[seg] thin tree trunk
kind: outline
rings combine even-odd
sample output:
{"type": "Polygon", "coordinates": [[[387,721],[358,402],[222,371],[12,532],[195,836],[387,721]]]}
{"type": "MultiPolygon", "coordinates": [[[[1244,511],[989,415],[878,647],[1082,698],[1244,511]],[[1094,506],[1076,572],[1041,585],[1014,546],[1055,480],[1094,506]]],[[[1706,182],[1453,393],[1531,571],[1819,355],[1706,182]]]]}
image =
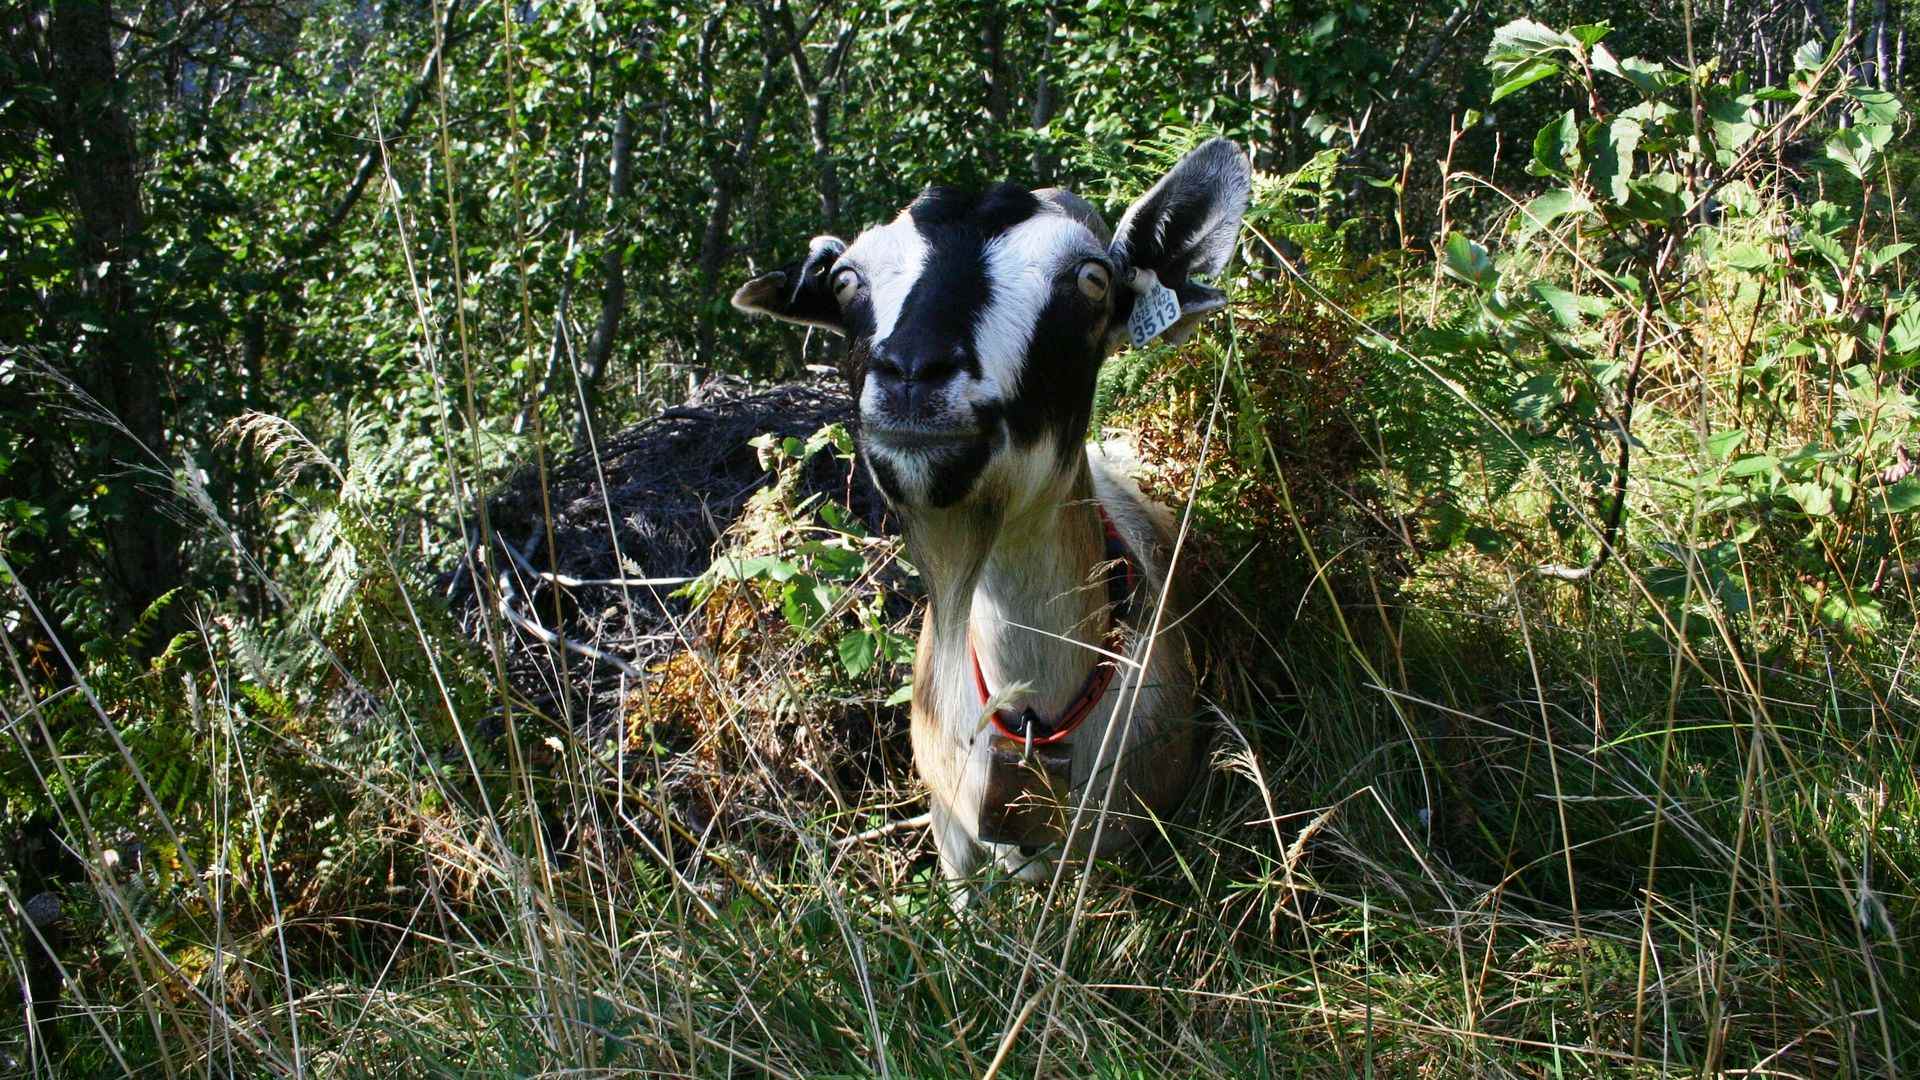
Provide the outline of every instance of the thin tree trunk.
{"type": "Polygon", "coordinates": [[[780,74],[779,51],[771,40],[766,43],[759,86],[747,105],[731,152],[721,150],[713,165],[713,199],[703,233],[698,265],[702,291],[697,315],[696,364],[702,368],[711,368],[717,329],[715,304],[720,292],[720,270],[730,254],[729,229],[738,192],[758,144],[760,131],[780,74]]]}
{"type": "MultiPolygon", "coordinates": [[[[831,115],[833,95],[837,92],[857,29],[857,23],[851,20],[843,27],[820,70],[816,72],[805,53],[805,31],[795,25],[790,6],[781,3],[772,13],[776,18],[796,82],[806,99],[810,138],[815,161],[823,231],[832,232],[837,224],[841,207],[841,189],[832,146],[831,115]]],[[[808,25],[819,20],[818,12],[808,25]]]]}
{"type": "Polygon", "coordinates": [[[1888,38],[1888,7],[1887,0],[1877,0],[1875,7],[1874,22],[1872,33],[1875,61],[1875,73],[1878,87],[1883,90],[1891,89],[1891,68],[1888,38]]]}
{"type": "Polygon", "coordinates": [[[625,306],[624,245],[625,229],[615,225],[631,192],[631,166],[634,126],[631,109],[623,109],[616,123],[611,152],[607,235],[601,261],[602,277],[601,308],[580,369],[582,407],[575,437],[575,446],[586,446],[592,417],[597,409],[600,388],[625,306]]]}
{"type": "Polygon", "coordinates": [[[994,158],[990,163],[991,172],[1002,175],[1008,170],[997,149],[1002,146],[1001,138],[1009,131],[1014,97],[1006,54],[1006,33],[1007,13],[1004,5],[996,0],[988,0],[982,13],[981,44],[983,52],[983,67],[987,81],[986,107],[995,137],[987,143],[993,150],[994,158]]]}
{"type": "Polygon", "coordinates": [[[116,596],[108,608],[126,626],[159,597],[183,583],[182,530],[168,514],[156,512],[152,488],[169,484],[151,471],[170,461],[167,422],[173,411],[168,364],[130,270],[146,240],[136,139],[124,109],[112,41],[113,12],[107,0],[56,0],[40,11],[46,33],[38,51],[39,77],[52,89],[52,101],[39,111],[42,127],[64,164],[74,207],[81,293],[106,331],[87,336],[88,356],[77,381],[124,428],[109,433],[100,481],[107,489],[94,511],[103,526],[108,581],[116,596]]]}
{"type": "MultiPolygon", "coordinates": [[[[1034,85],[1031,106],[1031,126],[1036,131],[1043,131],[1054,117],[1057,106],[1055,90],[1047,73],[1059,25],[1058,14],[1050,7],[1046,13],[1045,32],[1041,42],[1039,60],[1035,68],[1034,85]]],[[[1044,186],[1052,182],[1059,166],[1057,156],[1050,151],[1042,138],[1032,154],[1032,184],[1036,187],[1044,186]]]]}

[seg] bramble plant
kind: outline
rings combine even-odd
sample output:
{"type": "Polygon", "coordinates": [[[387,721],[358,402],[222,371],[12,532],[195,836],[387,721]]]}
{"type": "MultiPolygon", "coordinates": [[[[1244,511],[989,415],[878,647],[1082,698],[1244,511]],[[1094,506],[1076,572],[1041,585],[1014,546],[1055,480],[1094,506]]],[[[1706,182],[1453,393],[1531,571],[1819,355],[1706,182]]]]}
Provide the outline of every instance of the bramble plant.
{"type": "Polygon", "coordinates": [[[1648,590],[1670,602],[1665,629],[1711,634],[1711,624],[1679,617],[1686,603],[1712,602],[1727,616],[1747,615],[1754,563],[1788,569],[1824,621],[1862,637],[1883,625],[1881,592],[1899,555],[1899,517],[1920,506],[1920,484],[1906,464],[1916,405],[1905,371],[1920,360],[1920,304],[1899,273],[1911,244],[1893,239],[1892,178],[1884,152],[1906,120],[1893,93],[1852,84],[1817,44],[1799,50],[1786,86],[1758,87],[1710,62],[1689,71],[1609,51],[1605,23],[1558,31],[1521,19],[1497,30],[1486,61],[1496,77],[1493,102],[1555,79],[1578,101],[1537,131],[1526,170],[1551,186],[1514,208],[1496,254],[1457,231],[1447,236],[1442,269],[1473,292],[1475,318],[1424,338],[1440,363],[1462,356],[1497,357],[1512,365],[1507,399],[1487,398],[1517,451],[1494,488],[1516,482],[1521,461],[1547,463],[1549,513],[1563,537],[1592,536],[1592,554],[1581,567],[1541,566],[1545,575],[1576,581],[1596,571],[1618,549],[1636,448],[1635,418],[1649,407],[1645,391],[1729,400],[1720,428],[1699,431],[1696,448],[1662,447],[1690,460],[1667,483],[1697,513],[1692,536],[1661,539],[1661,563],[1645,568],[1648,590]],[[1785,147],[1822,122],[1840,125],[1805,171],[1790,166],[1785,147]]]}

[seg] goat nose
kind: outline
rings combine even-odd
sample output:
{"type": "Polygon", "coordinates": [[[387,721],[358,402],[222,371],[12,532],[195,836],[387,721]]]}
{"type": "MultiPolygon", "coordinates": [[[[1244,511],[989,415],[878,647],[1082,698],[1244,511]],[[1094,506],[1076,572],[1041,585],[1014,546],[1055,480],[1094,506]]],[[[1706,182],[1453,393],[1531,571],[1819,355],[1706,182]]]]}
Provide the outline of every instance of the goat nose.
{"type": "Polygon", "coordinates": [[[965,356],[963,347],[901,345],[885,342],[875,347],[870,357],[868,370],[889,403],[907,415],[913,415],[925,405],[930,395],[950,382],[961,369],[965,356]]]}

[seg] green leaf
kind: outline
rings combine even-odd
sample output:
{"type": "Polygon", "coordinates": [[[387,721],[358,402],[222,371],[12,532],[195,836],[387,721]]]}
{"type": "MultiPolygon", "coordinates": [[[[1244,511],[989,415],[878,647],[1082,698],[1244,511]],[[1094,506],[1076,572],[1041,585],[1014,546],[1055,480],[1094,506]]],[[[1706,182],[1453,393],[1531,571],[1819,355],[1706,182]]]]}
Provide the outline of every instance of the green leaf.
{"type": "Polygon", "coordinates": [[[872,633],[864,629],[844,634],[837,643],[837,652],[842,665],[849,676],[857,678],[869,670],[873,665],[876,653],[876,644],[872,633]]]}
{"type": "Polygon", "coordinates": [[[1567,178],[1579,165],[1580,160],[1578,127],[1574,113],[1570,108],[1560,117],[1543,126],[1536,135],[1533,145],[1533,158],[1526,169],[1531,175],[1567,178]]]}
{"type": "Polygon", "coordinates": [[[1517,70],[1513,75],[1503,80],[1493,89],[1488,103],[1497,103],[1504,98],[1537,82],[1557,74],[1562,70],[1560,64],[1553,61],[1541,59],[1530,62],[1517,70]]]}
{"type": "Polygon", "coordinates": [[[1611,30],[1611,26],[1607,22],[1603,21],[1599,23],[1577,25],[1569,28],[1568,35],[1578,41],[1581,45],[1591,48],[1596,46],[1611,30]]]}
{"type": "Polygon", "coordinates": [[[1666,222],[1684,214],[1686,207],[1681,195],[1682,179],[1677,175],[1667,171],[1627,182],[1626,210],[1638,219],[1650,222],[1666,222]]]}
{"type": "Polygon", "coordinates": [[[910,702],[912,697],[913,689],[911,681],[895,689],[883,703],[887,706],[896,706],[910,702]]]}
{"type": "Polygon", "coordinates": [[[1445,246],[1444,269],[1455,277],[1488,292],[1497,284],[1498,274],[1485,248],[1459,233],[1453,233],[1448,236],[1445,246]]]}
{"type": "Polygon", "coordinates": [[[1627,204],[1630,194],[1629,184],[1633,173],[1633,154],[1642,137],[1642,127],[1638,122],[1623,117],[1612,120],[1603,131],[1596,129],[1594,153],[1590,177],[1594,188],[1607,193],[1616,204],[1627,204]]]}
{"type": "Polygon", "coordinates": [[[1914,248],[1914,244],[1907,242],[1900,242],[1886,245],[1864,256],[1863,261],[1867,274],[1873,274],[1914,248]]]}
{"type": "Polygon", "coordinates": [[[1920,349],[1920,301],[1909,303],[1888,330],[1886,341],[1888,351],[1897,354],[1907,353],[1920,349]]]}
{"type": "Polygon", "coordinates": [[[1848,87],[1847,93],[1859,106],[1859,114],[1862,118],[1890,127],[1898,123],[1904,111],[1899,98],[1892,92],[1864,87],[1848,87]]]}
{"type": "Polygon", "coordinates": [[[798,629],[808,629],[825,617],[827,608],[820,601],[817,581],[801,574],[786,582],[781,591],[781,605],[783,614],[790,625],[798,629]]]}
{"type": "Polygon", "coordinates": [[[1513,416],[1537,423],[1544,422],[1562,401],[1563,396],[1555,376],[1549,373],[1535,374],[1524,381],[1508,403],[1513,416]]]}
{"type": "Polygon", "coordinates": [[[1822,233],[1816,232],[1804,232],[1802,238],[1804,246],[1823,257],[1837,273],[1845,274],[1848,261],[1846,253],[1834,239],[1822,233]]]}
{"type": "Polygon", "coordinates": [[[1837,132],[1825,145],[1825,161],[1840,168],[1857,179],[1864,180],[1870,167],[1876,149],[1874,144],[1858,127],[1837,132]]]}
{"type": "Polygon", "coordinates": [[[1724,151],[1736,151],[1750,141],[1759,130],[1759,116],[1753,111],[1754,99],[1749,95],[1731,96],[1716,93],[1710,94],[1705,110],[1716,145],[1724,151]]]}
{"type": "Polygon", "coordinates": [[[812,557],[815,570],[826,577],[842,580],[850,580],[859,576],[866,568],[865,558],[857,552],[839,547],[834,547],[818,541],[810,541],[801,545],[800,552],[812,557]]]}
{"type": "Polygon", "coordinates": [[[1665,65],[1636,56],[1616,61],[1610,54],[1606,54],[1603,62],[1604,46],[1595,48],[1593,67],[1628,82],[1649,97],[1658,95],[1661,91],[1686,81],[1683,74],[1669,70],[1665,65]]]}
{"type": "Polygon", "coordinates": [[[1730,464],[1726,470],[1726,476],[1735,478],[1776,473],[1780,464],[1777,458],[1768,454],[1753,454],[1743,456],[1730,464]]]}
{"type": "Polygon", "coordinates": [[[1717,459],[1726,460],[1745,440],[1749,433],[1744,429],[1735,429],[1727,431],[1718,432],[1708,437],[1706,444],[1709,453],[1717,459]]]}
{"type": "Polygon", "coordinates": [[[1743,216],[1753,216],[1760,211],[1760,199],[1756,190],[1747,181],[1733,181],[1722,186],[1717,194],[1720,205],[1727,210],[1743,216]]]}
{"type": "Polygon", "coordinates": [[[1795,71],[1814,72],[1824,65],[1826,58],[1825,45],[1821,42],[1816,40],[1806,42],[1796,50],[1793,56],[1793,63],[1795,71]]]}
{"type": "Polygon", "coordinates": [[[1828,517],[1834,512],[1834,500],[1832,490],[1822,483],[1811,482],[1789,483],[1785,485],[1788,495],[1793,498],[1805,514],[1811,517],[1828,517]]]}
{"type": "Polygon", "coordinates": [[[1484,60],[1503,80],[1538,60],[1569,52],[1578,45],[1577,40],[1532,20],[1522,18],[1512,21],[1496,29],[1484,60]]]}
{"type": "Polygon", "coordinates": [[[1547,305],[1555,320],[1565,329],[1576,330],[1581,328],[1579,297],[1570,291],[1536,281],[1531,287],[1531,291],[1547,305]]]}
{"type": "Polygon", "coordinates": [[[1910,476],[1885,489],[1884,496],[1887,513],[1905,513],[1920,509],[1920,476],[1910,476]]]}
{"type": "Polygon", "coordinates": [[[1549,191],[1529,201],[1522,209],[1518,219],[1520,223],[1516,243],[1524,243],[1536,232],[1551,225],[1560,218],[1569,214],[1582,213],[1591,209],[1593,204],[1582,195],[1570,189],[1561,188],[1549,191]]]}
{"type": "Polygon", "coordinates": [[[1762,272],[1775,265],[1775,260],[1771,252],[1766,248],[1755,244],[1741,243],[1727,246],[1723,252],[1723,259],[1728,266],[1740,270],[1752,272],[1762,272]]]}

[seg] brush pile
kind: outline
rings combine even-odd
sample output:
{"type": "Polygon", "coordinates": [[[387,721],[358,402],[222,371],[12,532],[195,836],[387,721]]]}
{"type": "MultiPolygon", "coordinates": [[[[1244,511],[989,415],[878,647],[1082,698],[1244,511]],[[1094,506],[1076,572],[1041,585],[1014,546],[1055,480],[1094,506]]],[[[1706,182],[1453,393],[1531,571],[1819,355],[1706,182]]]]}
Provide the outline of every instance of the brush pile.
{"type": "MultiPolygon", "coordinates": [[[[750,440],[763,435],[804,440],[826,425],[853,420],[853,403],[834,381],[791,383],[755,391],[741,379],[713,378],[695,388],[685,401],[606,439],[597,454],[577,453],[546,470],[525,466],[488,501],[496,580],[480,588],[477,535],[461,565],[442,578],[452,614],[467,635],[484,645],[491,622],[507,637],[509,682],[529,705],[552,716],[573,715],[595,728],[612,720],[644,674],[702,638],[681,585],[709,569],[716,546],[757,492],[775,478],[750,440]]],[[[845,504],[869,531],[882,532],[882,505],[864,471],[831,456],[819,456],[799,471],[798,486],[845,504]]]]}

